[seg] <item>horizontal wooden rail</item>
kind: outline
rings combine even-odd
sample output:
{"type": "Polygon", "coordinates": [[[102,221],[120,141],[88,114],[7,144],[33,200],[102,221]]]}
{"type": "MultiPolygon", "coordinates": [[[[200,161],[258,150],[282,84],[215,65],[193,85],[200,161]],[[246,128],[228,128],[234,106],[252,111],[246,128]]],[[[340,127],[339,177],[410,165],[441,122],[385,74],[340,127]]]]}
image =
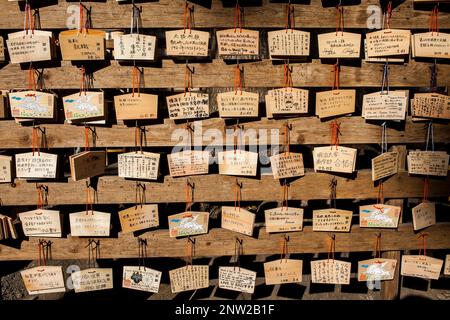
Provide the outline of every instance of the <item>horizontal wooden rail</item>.
{"type": "MultiPolygon", "coordinates": [[[[157,2],[139,3],[143,10],[141,17],[143,28],[183,28],[183,10],[184,0],[161,0],[157,2]]],[[[92,9],[92,23],[95,28],[130,28],[130,4],[120,5],[114,0],[108,0],[105,2],[88,2],[87,6],[92,9]]],[[[285,3],[272,3],[267,0],[262,0],[262,6],[254,6],[244,7],[245,27],[262,27],[285,28],[285,3]]],[[[335,10],[333,6],[324,8],[320,0],[311,0],[311,4],[303,4],[295,5],[295,27],[300,28],[320,28],[326,26],[332,28],[336,26],[335,15],[335,10]]],[[[223,8],[222,1],[212,0],[211,9],[195,4],[195,28],[225,27],[229,28],[234,27],[234,6],[223,8]]],[[[429,28],[429,11],[414,10],[412,0],[407,0],[394,8],[391,23],[392,28],[429,28]]],[[[58,1],[57,5],[46,6],[40,9],[41,25],[43,29],[66,29],[68,20],[74,19],[74,13],[67,9],[70,5],[75,11],[77,7],[77,2],[58,1]]],[[[376,19],[373,9],[368,6],[379,6],[379,0],[362,0],[360,5],[345,6],[345,28],[369,28],[368,21],[369,17],[376,19]]],[[[0,15],[0,29],[23,29],[22,15],[16,2],[4,2],[0,15]]],[[[440,16],[440,28],[450,28],[450,15],[444,11],[440,16]]]]}
{"type": "MultiPolygon", "coordinates": [[[[322,144],[326,145],[330,143],[330,134],[329,121],[320,121],[316,116],[287,119],[292,126],[290,134],[291,144],[316,145],[322,144]]],[[[363,118],[355,116],[339,118],[341,134],[340,139],[340,144],[380,144],[381,130],[379,124],[367,123],[363,118]]],[[[241,124],[244,131],[245,144],[265,145],[270,144],[284,144],[285,120],[264,119],[241,124]],[[279,135],[277,140],[277,131],[279,135]]],[[[193,145],[199,146],[213,145],[217,146],[226,145],[233,145],[233,130],[230,125],[225,136],[225,123],[223,119],[217,118],[211,118],[193,123],[194,133],[193,145]]],[[[188,137],[184,123],[176,124],[173,120],[165,119],[163,124],[146,125],[146,145],[150,147],[156,146],[169,147],[179,145],[181,139],[187,142],[188,137]]],[[[64,148],[84,146],[84,127],[65,124],[43,124],[49,148],[64,148]]],[[[9,119],[8,121],[0,121],[0,149],[23,148],[31,148],[31,127],[23,126],[9,119]]],[[[134,135],[135,128],[122,125],[115,125],[110,128],[96,127],[97,136],[96,147],[131,147],[135,146],[134,135]]],[[[403,129],[392,128],[387,128],[387,141],[392,144],[405,143],[425,143],[427,128],[427,124],[422,122],[413,122],[408,118],[403,129]]],[[[434,123],[434,143],[450,143],[450,124],[434,123]]]]}
{"type": "MultiPolygon", "coordinates": [[[[193,78],[193,86],[203,88],[216,88],[233,87],[235,64],[227,64],[221,59],[214,59],[209,63],[196,63],[193,78]]],[[[176,63],[172,60],[162,60],[161,65],[144,68],[143,77],[143,86],[147,88],[184,88],[185,63],[176,63]]],[[[274,65],[269,59],[244,63],[245,86],[249,88],[274,87],[283,87],[283,65],[274,65]]],[[[429,87],[431,63],[410,61],[406,64],[391,64],[390,69],[390,77],[389,81],[391,87],[429,87]]],[[[331,87],[333,83],[332,65],[323,63],[319,60],[315,59],[310,62],[294,64],[292,76],[294,86],[301,87],[331,87]]],[[[381,87],[382,68],[380,64],[362,61],[360,66],[341,65],[340,84],[343,87],[381,87]]],[[[128,88],[132,86],[130,66],[120,65],[118,61],[113,60],[104,64],[95,62],[98,71],[94,72],[94,88],[128,88]]],[[[55,89],[80,89],[80,70],[69,61],[62,61],[61,66],[44,69],[45,87],[55,89]]],[[[8,64],[0,70],[0,89],[24,89],[28,88],[27,77],[27,70],[16,64],[8,64]]],[[[446,86],[450,85],[450,65],[438,64],[438,86],[446,86]]]]}
{"type": "MultiPolygon", "coordinates": [[[[195,253],[196,257],[234,255],[234,247],[237,236],[243,239],[244,255],[266,254],[280,254],[280,244],[283,234],[267,234],[264,228],[255,231],[257,238],[242,235],[220,228],[211,229],[208,234],[196,236],[195,253]]],[[[147,257],[184,257],[185,253],[186,239],[180,239],[170,238],[168,230],[158,230],[148,232],[139,236],[147,240],[147,257]]],[[[376,234],[381,229],[364,228],[354,225],[350,233],[336,233],[335,252],[354,252],[373,251],[376,234]]],[[[309,225],[301,232],[289,233],[289,253],[323,253],[329,251],[329,233],[313,232],[309,225]]],[[[397,230],[382,230],[382,243],[381,250],[413,250],[421,248],[422,244],[418,241],[411,224],[401,224],[397,230]]],[[[100,258],[128,258],[137,257],[137,239],[131,234],[119,234],[119,238],[101,238],[100,243],[100,258]]],[[[60,239],[52,239],[52,259],[88,259],[87,238],[69,237],[60,239]]],[[[37,259],[37,239],[32,238],[28,241],[23,241],[19,249],[0,244],[0,260],[32,260],[37,259]]],[[[427,229],[430,235],[427,239],[427,249],[446,249],[450,247],[450,223],[440,223],[427,229]]]]}
{"type": "MultiPolygon", "coordinates": [[[[188,178],[195,183],[195,202],[208,202],[235,201],[235,195],[233,191],[236,181],[236,177],[213,174],[200,176],[192,176],[188,178]]],[[[333,174],[308,172],[305,176],[291,183],[289,194],[289,199],[303,200],[318,199],[328,199],[330,191],[329,185],[333,174]]],[[[99,178],[97,190],[98,194],[98,203],[102,204],[121,203],[134,203],[136,190],[135,182],[115,176],[105,176],[99,178]]],[[[371,170],[359,170],[355,179],[337,177],[337,199],[376,199],[378,189],[371,180],[371,170]]],[[[243,182],[242,195],[242,201],[261,201],[282,200],[282,194],[279,181],[270,176],[263,175],[260,179],[239,177],[239,182],[243,182]]],[[[149,203],[185,202],[185,194],[186,178],[172,178],[166,175],[163,182],[154,182],[146,183],[146,198],[149,203]]],[[[423,197],[423,177],[410,177],[405,171],[388,179],[384,184],[384,198],[398,198],[423,197]]],[[[86,202],[85,187],[85,181],[71,182],[66,183],[60,182],[45,183],[49,188],[49,205],[82,204],[86,202]]],[[[15,188],[8,184],[0,184],[0,194],[4,205],[36,205],[36,184],[17,180],[15,188]]],[[[430,197],[448,197],[450,190],[450,176],[445,179],[432,179],[430,197]]]]}

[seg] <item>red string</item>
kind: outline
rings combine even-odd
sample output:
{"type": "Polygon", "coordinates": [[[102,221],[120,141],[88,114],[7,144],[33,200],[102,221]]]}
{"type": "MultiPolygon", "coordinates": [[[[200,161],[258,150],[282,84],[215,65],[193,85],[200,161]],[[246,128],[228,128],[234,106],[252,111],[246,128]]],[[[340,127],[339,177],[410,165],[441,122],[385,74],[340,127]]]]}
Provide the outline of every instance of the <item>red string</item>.
{"type": "Polygon", "coordinates": [[[184,34],[186,31],[186,29],[189,29],[189,33],[191,33],[192,22],[192,18],[193,6],[191,8],[187,2],[185,2],[184,15],[184,34]]]}
{"type": "Polygon", "coordinates": [[[341,31],[342,36],[343,35],[344,25],[344,21],[343,10],[344,10],[342,6],[338,5],[337,7],[336,5],[336,36],[338,35],[338,31],[341,31]]]}
{"type": "Polygon", "coordinates": [[[32,130],[32,155],[34,156],[36,150],[38,152],[38,156],[40,156],[40,144],[38,132],[39,128],[37,127],[33,127],[32,130]]]}
{"type": "Polygon", "coordinates": [[[338,120],[334,120],[330,123],[331,131],[331,147],[335,146],[336,151],[337,150],[339,145],[339,137],[341,133],[340,130],[340,126],[341,124],[336,121],[338,120]]]}
{"type": "Polygon", "coordinates": [[[429,30],[433,35],[434,31],[438,36],[439,34],[439,15],[438,17],[439,10],[437,4],[432,10],[432,12],[430,16],[430,25],[429,30]]]}
{"type": "Polygon", "coordinates": [[[334,79],[333,86],[333,90],[338,90],[340,85],[340,71],[339,58],[336,63],[336,64],[333,65],[334,79]]]}
{"type": "Polygon", "coordinates": [[[88,214],[89,210],[90,208],[90,210],[93,215],[93,204],[91,191],[90,186],[87,186],[86,191],[86,215],[88,214]]]}
{"type": "Polygon", "coordinates": [[[242,9],[238,3],[236,3],[235,10],[234,24],[235,28],[234,29],[234,33],[235,31],[236,33],[238,26],[241,33],[242,31],[242,9]]]}
{"type": "Polygon", "coordinates": [[[294,7],[289,3],[286,8],[286,32],[287,34],[289,27],[291,30],[291,32],[293,32],[294,24],[294,7]]]}

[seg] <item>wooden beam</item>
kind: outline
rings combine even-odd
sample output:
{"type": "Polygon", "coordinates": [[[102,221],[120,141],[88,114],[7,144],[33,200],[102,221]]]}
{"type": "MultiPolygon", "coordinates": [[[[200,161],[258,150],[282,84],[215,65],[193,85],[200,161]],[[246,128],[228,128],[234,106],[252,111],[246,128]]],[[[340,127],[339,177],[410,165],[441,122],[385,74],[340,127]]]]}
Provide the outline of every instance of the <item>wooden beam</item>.
{"type": "MultiPolygon", "coordinates": [[[[207,63],[196,63],[193,78],[193,86],[203,88],[220,88],[233,87],[235,64],[227,64],[221,59],[215,59],[207,63]]],[[[144,68],[143,81],[143,88],[184,88],[184,81],[185,65],[181,63],[176,63],[172,60],[162,60],[161,65],[144,68]]],[[[268,58],[260,61],[254,61],[243,64],[244,68],[246,88],[277,87],[283,86],[283,65],[274,65],[268,58]]],[[[332,65],[321,63],[320,60],[315,59],[309,62],[294,64],[292,74],[294,86],[303,87],[331,87],[333,83],[332,65]]],[[[428,87],[430,78],[429,63],[410,61],[406,64],[390,64],[390,87],[428,87]]],[[[383,67],[379,64],[362,61],[360,66],[341,65],[340,82],[341,87],[380,87],[383,67]]],[[[121,66],[117,60],[94,64],[98,70],[94,72],[94,88],[128,88],[132,87],[130,66],[121,66]]],[[[61,66],[44,68],[45,84],[47,88],[58,89],[80,89],[80,70],[69,61],[62,61],[61,66]]],[[[0,88],[5,89],[26,89],[28,85],[26,79],[28,71],[15,64],[8,64],[0,70],[0,88]]],[[[446,86],[450,84],[450,65],[439,64],[438,86],[446,86]]]]}
{"type": "MultiPolygon", "coordinates": [[[[161,0],[157,2],[139,3],[143,10],[141,17],[143,28],[183,28],[183,0],[161,0]]],[[[114,0],[107,0],[106,3],[100,2],[90,2],[86,4],[92,11],[92,27],[111,29],[123,28],[127,29],[131,26],[129,20],[131,5],[120,5],[114,0]]],[[[320,0],[312,0],[310,4],[302,5],[295,5],[295,28],[335,28],[335,7],[324,8],[320,0]]],[[[285,28],[285,4],[268,2],[270,0],[262,0],[262,6],[244,7],[245,27],[262,27],[285,28]]],[[[195,4],[195,28],[229,28],[234,27],[234,6],[223,8],[222,1],[212,0],[211,9],[195,4]]],[[[40,9],[41,26],[45,29],[68,29],[67,22],[73,20],[72,24],[76,22],[74,15],[77,9],[77,2],[58,1],[57,5],[47,6],[40,9]]],[[[428,28],[429,20],[429,11],[414,10],[412,0],[407,0],[394,8],[391,24],[393,28],[428,28]]],[[[368,22],[369,18],[375,21],[377,17],[369,6],[379,6],[379,0],[362,0],[360,5],[345,6],[345,28],[369,28],[368,22]]],[[[19,7],[16,2],[4,2],[0,14],[0,29],[19,29],[23,28],[21,17],[24,13],[19,11],[19,7]]],[[[450,15],[444,11],[440,16],[440,25],[442,29],[450,27],[450,15]]]]}
{"type": "MultiPolygon", "coordinates": [[[[256,238],[245,236],[220,228],[215,228],[210,230],[208,234],[196,236],[195,257],[208,256],[206,257],[233,255],[236,235],[243,239],[244,255],[274,254],[280,252],[280,241],[283,235],[277,234],[267,234],[264,228],[255,231],[256,238]]],[[[139,236],[147,240],[147,257],[184,257],[185,253],[186,238],[170,238],[168,230],[155,230],[139,236]]],[[[289,253],[323,253],[329,250],[329,233],[313,232],[311,226],[306,226],[303,232],[290,232],[289,253]]],[[[360,228],[354,224],[350,233],[336,233],[336,252],[360,252],[373,250],[375,228],[360,228]]],[[[100,258],[128,258],[137,257],[137,239],[131,234],[119,234],[118,238],[101,238],[100,243],[100,258]]],[[[401,224],[397,230],[382,230],[382,250],[389,250],[418,249],[420,245],[414,232],[411,224],[401,224]]],[[[87,238],[67,237],[69,238],[52,239],[52,259],[88,259],[87,238]]],[[[37,239],[31,238],[27,241],[23,241],[18,249],[0,243],[0,260],[32,260],[37,258],[37,239]]],[[[427,240],[427,249],[445,249],[450,248],[450,238],[448,234],[450,230],[450,223],[441,223],[426,229],[431,235],[427,240]]]]}
{"type": "MultiPolygon", "coordinates": [[[[292,129],[290,133],[291,144],[312,145],[326,145],[330,143],[330,136],[329,121],[324,122],[315,117],[300,117],[289,119],[292,129]]],[[[245,144],[255,145],[282,144],[284,140],[285,127],[285,120],[263,119],[241,124],[244,130],[245,144]],[[279,138],[275,135],[272,143],[271,134],[279,133],[279,138]],[[250,136],[255,138],[250,140],[250,136]]],[[[368,123],[362,118],[358,116],[352,117],[343,117],[339,119],[341,131],[340,144],[380,144],[381,129],[378,124],[368,123]]],[[[193,123],[194,133],[193,145],[200,146],[210,146],[233,145],[232,128],[228,128],[227,137],[224,133],[226,128],[224,120],[219,118],[211,118],[193,123]]],[[[188,138],[184,123],[175,124],[174,120],[164,119],[164,123],[146,126],[146,146],[151,147],[159,146],[172,147],[180,144],[180,138],[187,142],[188,138]]],[[[84,127],[64,124],[45,124],[41,126],[46,129],[46,137],[49,148],[68,148],[84,146],[84,127]]],[[[114,125],[110,127],[96,127],[97,136],[96,147],[135,147],[134,134],[135,128],[122,125],[114,125]]],[[[21,148],[31,148],[31,127],[23,126],[11,121],[0,121],[0,145],[2,149],[21,148]]],[[[387,128],[387,139],[390,144],[403,143],[425,143],[427,126],[421,122],[413,122],[408,116],[404,129],[387,128]]],[[[450,139],[450,125],[434,123],[434,143],[448,143],[450,139]]]]}
{"type": "MultiPolygon", "coordinates": [[[[212,174],[200,176],[192,176],[188,178],[195,183],[195,202],[225,202],[234,201],[235,196],[232,191],[237,177],[212,174]]],[[[289,193],[289,200],[329,199],[329,184],[333,174],[308,172],[305,176],[292,182],[289,193]]],[[[115,176],[106,176],[98,178],[98,204],[129,203],[135,203],[135,182],[115,176]]],[[[370,170],[359,170],[355,178],[337,177],[337,199],[376,199],[378,189],[372,182],[370,170]]],[[[243,183],[242,194],[242,201],[282,201],[282,194],[279,181],[270,176],[264,175],[260,179],[239,177],[239,181],[243,183]]],[[[166,175],[163,182],[156,182],[146,183],[147,193],[147,202],[152,203],[185,202],[186,178],[172,178],[166,175]]],[[[400,173],[388,179],[384,184],[384,198],[396,198],[419,197],[423,195],[423,177],[409,177],[407,173],[400,173]]],[[[71,182],[51,182],[45,183],[49,188],[49,205],[55,204],[64,205],[85,203],[85,181],[71,182]]],[[[0,191],[1,198],[4,206],[17,205],[36,205],[36,189],[35,184],[19,180],[13,188],[10,184],[0,184],[0,191]]],[[[450,190],[450,176],[445,179],[434,179],[431,185],[430,197],[447,197],[450,190]]]]}

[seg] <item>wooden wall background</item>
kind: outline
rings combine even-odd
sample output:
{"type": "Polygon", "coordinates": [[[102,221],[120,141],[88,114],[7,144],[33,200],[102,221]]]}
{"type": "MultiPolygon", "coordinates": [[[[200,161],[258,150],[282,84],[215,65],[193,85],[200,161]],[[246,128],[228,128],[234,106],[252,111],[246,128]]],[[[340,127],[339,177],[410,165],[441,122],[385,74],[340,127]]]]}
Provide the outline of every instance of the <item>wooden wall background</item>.
{"type": "MultiPolygon", "coordinates": [[[[311,32],[311,57],[305,62],[293,62],[293,85],[311,90],[309,116],[290,119],[292,148],[304,151],[305,165],[309,163],[306,176],[291,183],[289,199],[304,206],[308,203],[324,208],[330,193],[329,182],[333,175],[313,172],[310,159],[313,146],[330,144],[329,124],[314,117],[314,93],[332,85],[332,62],[318,60],[317,34],[335,29],[335,8],[316,0],[295,2],[295,28],[311,32]]],[[[359,148],[356,174],[349,176],[338,176],[337,194],[338,204],[344,204],[355,212],[351,233],[336,235],[336,252],[372,252],[376,230],[358,228],[357,207],[359,203],[374,201],[378,190],[371,180],[369,159],[378,153],[381,134],[380,123],[367,123],[360,116],[362,94],[374,91],[381,85],[382,64],[359,61],[349,63],[343,62],[341,73],[341,87],[357,88],[357,112],[351,117],[341,117],[341,144],[359,148]]],[[[184,128],[184,124],[167,119],[163,96],[183,88],[185,61],[167,59],[164,50],[164,30],[183,27],[183,1],[162,0],[154,2],[142,2],[142,33],[158,35],[158,62],[143,64],[145,90],[160,94],[160,119],[147,124],[146,150],[167,153],[178,142],[171,140],[172,131],[184,128]]],[[[416,250],[420,247],[410,219],[410,205],[422,197],[423,178],[408,176],[405,163],[406,150],[424,148],[428,123],[412,121],[409,116],[404,124],[389,124],[388,129],[388,143],[402,154],[399,173],[385,182],[384,194],[391,202],[403,206],[403,222],[397,230],[381,230],[383,255],[399,259],[401,250],[416,250]]],[[[198,1],[207,6],[195,4],[195,27],[211,31],[210,58],[188,62],[195,67],[192,85],[210,93],[212,102],[216,93],[232,86],[234,61],[224,61],[217,57],[214,35],[216,29],[234,27],[234,3],[212,0],[208,9],[208,1],[198,1]]],[[[260,59],[244,62],[246,87],[263,97],[267,89],[282,86],[284,65],[269,61],[265,39],[267,30],[284,28],[286,3],[263,1],[242,1],[246,27],[259,29],[262,47],[260,59]]],[[[61,179],[43,183],[49,186],[49,205],[58,207],[66,217],[75,205],[82,205],[85,200],[85,181],[71,182],[66,156],[84,145],[83,127],[67,125],[60,116],[56,121],[44,124],[48,147],[64,157],[61,179]]],[[[106,175],[97,179],[97,205],[104,205],[113,215],[122,204],[134,203],[135,182],[119,178],[114,163],[115,155],[134,146],[134,124],[116,123],[97,129],[96,148],[108,148],[111,165],[106,175]]],[[[432,179],[430,197],[438,202],[438,224],[426,230],[430,235],[427,244],[427,249],[450,249],[450,224],[447,216],[450,182],[448,177],[444,179],[432,179]]],[[[429,90],[430,70],[434,60],[410,60],[403,64],[390,64],[390,87],[409,89],[411,93],[429,90]]],[[[236,178],[216,174],[213,169],[208,176],[195,176],[188,178],[195,183],[195,201],[204,204],[220,204],[234,201],[233,186],[236,178]]],[[[129,89],[131,85],[130,65],[108,60],[86,66],[94,75],[94,88],[104,89],[110,101],[119,88],[129,89]]],[[[93,28],[127,30],[129,26],[131,5],[108,0],[84,3],[90,9],[93,28]]],[[[147,202],[166,204],[167,211],[160,208],[160,219],[163,228],[171,208],[167,203],[184,203],[186,178],[170,178],[166,172],[159,181],[146,183],[147,202]]],[[[37,68],[44,68],[45,87],[61,96],[79,89],[80,74],[76,64],[56,61],[51,63],[33,64],[37,68]]],[[[238,178],[243,184],[242,199],[248,206],[281,201],[280,183],[268,174],[256,178],[238,178]]],[[[17,181],[13,184],[0,184],[1,210],[13,215],[36,203],[35,182],[17,181]]],[[[236,234],[216,227],[210,227],[210,233],[196,237],[196,256],[208,257],[233,255],[236,234]]],[[[1,120],[0,125],[0,152],[10,155],[31,148],[31,126],[17,124],[12,120],[1,120]]],[[[322,253],[328,250],[327,233],[311,232],[311,211],[305,211],[305,228],[303,232],[290,233],[290,253],[322,253]]],[[[396,5],[393,11],[391,26],[415,31],[428,30],[430,10],[413,7],[413,0],[405,0],[396,5]]],[[[139,235],[148,239],[149,257],[180,257],[184,255],[185,239],[169,239],[168,231],[161,229],[139,235]]],[[[71,14],[69,8],[79,2],[43,1],[39,11],[41,28],[58,32],[66,29],[66,21],[71,14]]],[[[101,258],[137,258],[136,238],[132,235],[118,235],[101,240],[101,258]]],[[[279,254],[279,234],[267,235],[261,222],[252,237],[241,236],[245,239],[245,255],[279,254]]],[[[345,30],[367,33],[368,5],[380,5],[377,0],[360,0],[362,2],[344,7],[345,30]]],[[[87,259],[86,239],[68,237],[53,240],[52,254],[54,259],[87,259]]],[[[0,7],[0,31],[5,39],[8,32],[23,29],[23,3],[3,1],[0,7]]],[[[29,239],[10,243],[0,243],[0,260],[32,260],[36,258],[37,239],[29,239]]],[[[3,64],[0,69],[0,89],[26,89],[27,65],[3,64]]],[[[436,121],[434,137],[437,150],[449,150],[450,127],[448,123],[436,121]]],[[[282,137],[285,121],[262,118],[243,123],[243,129],[279,129],[282,137]]],[[[234,123],[218,118],[217,113],[202,122],[202,130],[216,129],[223,133],[234,123]]],[[[450,85],[450,66],[447,61],[437,60],[438,86],[444,89],[450,85]]],[[[383,282],[381,298],[389,299],[398,298],[400,275],[395,280],[383,282]]],[[[441,30],[450,29],[450,13],[442,8],[439,22],[441,30]]],[[[270,139],[258,137],[258,145],[270,144],[270,139]]],[[[262,222],[263,210],[257,215],[262,222]]],[[[265,114],[262,102],[260,115],[265,114]]],[[[204,139],[200,145],[211,143],[204,139]]]]}

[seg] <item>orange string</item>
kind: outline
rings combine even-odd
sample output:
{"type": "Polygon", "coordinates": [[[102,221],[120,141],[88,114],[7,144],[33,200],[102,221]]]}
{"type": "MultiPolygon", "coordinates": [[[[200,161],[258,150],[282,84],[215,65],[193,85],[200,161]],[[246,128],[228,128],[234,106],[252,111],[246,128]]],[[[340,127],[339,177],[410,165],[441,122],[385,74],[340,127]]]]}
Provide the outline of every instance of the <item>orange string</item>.
{"type": "Polygon", "coordinates": [[[85,129],[85,145],[84,147],[85,151],[90,151],[90,145],[89,138],[90,128],[86,126],[85,129]]]}
{"type": "Polygon", "coordinates": [[[184,92],[184,96],[186,96],[186,92],[190,92],[189,93],[191,96],[192,84],[192,73],[188,65],[186,65],[185,72],[185,79],[184,92]]]}
{"type": "Polygon", "coordinates": [[[338,58],[336,64],[333,65],[334,79],[333,86],[333,90],[338,90],[340,85],[340,69],[339,60],[338,58]]]}
{"type": "Polygon", "coordinates": [[[342,6],[338,5],[337,7],[336,5],[336,36],[338,35],[338,31],[341,31],[342,36],[343,35],[344,25],[344,19],[343,12],[344,8],[342,6]]]}
{"type": "Polygon", "coordinates": [[[37,127],[33,127],[32,130],[32,155],[34,156],[36,150],[38,152],[38,156],[40,156],[40,144],[38,132],[39,128],[37,127]]]}
{"type": "Polygon", "coordinates": [[[235,10],[234,24],[235,28],[234,27],[234,32],[236,32],[238,27],[239,27],[241,33],[242,31],[242,9],[238,3],[236,3],[235,10]]]}
{"type": "Polygon", "coordinates": [[[242,71],[240,67],[238,63],[235,68],[234,80],[234,84],[235,96],[237,93],[238,87],[242,96],[243,81],[242,76],[243,69],[242,71]]]}
{"type": "Polygon", "coordinates": [[[132,70],[132,97],[134,97],[135,91],[136,89],[139,97],[140,97],[140,91],[141,77],[140,72],[138,68],[134,66],[132,70]]]}
{"type": "Polygon", "coordinates": [[[384,206],[383,208],[384,201],[384,197],[383,182],[381,179],[378,184],[377,201],[376,205],[374,205],[375,208],[379,210],[383,213],[384,211],[384,206]]]}
{"type": "Polygon", "coordinates": [[[32,64],[30,64],[30,66],[28,70],[28,90],[31,90],[36,91],[36,85],[35,70],[32,66],[32,64]]]}
{"type": "Polygon", "coordinates": [[[87,186],[86,191],[86,216],[88,213],[90,209],[91,213],[92,215],[93,213],[93,206],[92,195],[91,191],[90,186],[87,186]]]}
{"type": "MultiPolygon", "coordinates": [[[[430,236],[429,235],[428,233],[423,233],[419,234],[417,238],[420,239],[422,238],[423,252],[423,255],[426,256],[426,237],[430,236]]],[[[420,247],[419,250],[419,255],[421,255],[422,250],[420,247]]]]}
{"type": "Polygon", "coordinates": [[[429,195],[430,189],[430,181],[428,177],[427,176],[424,180],[423,197],[423,202],[428,202],[429,195]]]}
{"type": "Polygon", "coordinates": [[[31,30],[31,33],[34,34],[35,24],[34,13],[33,15],[31,7],[28,2],[25,5],[25,26],[24,26],[26,34],[28,35],[28,31],[31,30]]]}
{"type": "Polygon", "coordinates": [[[84,8],[80,0],[79,9],[79,26],[78,33],[82,32],[87,33],[87,19],[85,19],[84,14],[84,8]]]}
{"type": "Polygon", "coordinates": [[[438,17],[439,10],[437,4],[432,10],[432,12],[430,16],[430,24],[429,31],[433,33],[436,32],[437,35],[439,35],[439,15],[438,17]]]}
{"type": "Polygon", "coordinates": [[[338,149],[339,143],[339,137],[341,134],[340,127],[340,123],[337,122],[337,120],[333,120],[330,124],[331,132],[331,147],[335,146],[336,150],[338,149]]]}
{"type": "Polygon", "coordinates": [[[236,211],[237,208],[240,212],[241,193],[241,186],[236,179],[235,190],[235,200],[234,205],[236,211]]]}
{"type": "Polygon", "coordinates": [[[294,7],[289,3],[286,8],[286,32],[287,34],[289,27],[291,30],[291,32],[293,32],[294,24],[294,7]]]}
{"type": "Polygon", "coordinates": [[[184,13],[184,34],[186,31],[186,29],[189,29],[189,33],[191,33],[192,21],[192,15],[194,8],[194,6],[191,7],[187,2],[185,2],[184,13]]]}
{"type": "Polygon", "coordinates": [[[285,133],[284,140],[285,152],[288,156],[290,153],[290,128],[288,123],[286,123],[285,126],[285,133]]]}
{"type": "Polygon", "coordinates": [[[288,248],[288,244],[289,238],[286,238],[286,235],[281,241],[281,246],[280,263],[281,263],[284,257],[285,262],[287,262],[288,248]]]}
{"type": "Polygon", "coordinates": [[[80,69],[81,73],[80,91],[79,95],[81,96],[81,95],[83,91],[86,96],[87,85],[86,82],[86,71],[84,66],[83,65],[80,69]]]}
{"type": "Polygon", "coordinates": [[[37,204],[37,209],[41,209],[43,206],[43,198],[42,191],[40,186],[38,186],[37,189],[37,197],[38,195],[37,204]]]}
{"type": "Polygon", "coordinates": [[[284,65],[284,87],[286,88],[293,87],[292,73],[292,69],[289,64],[285,62],[284,65]]]}
{"type": "Polygon", "coordinates": [[[329,243],[328,258],[329,261],[330,257],[331,256],[332,256],[332,260],[334,260],[335,252],[335,237],[334,235],[329,237],[329,243]]]}

